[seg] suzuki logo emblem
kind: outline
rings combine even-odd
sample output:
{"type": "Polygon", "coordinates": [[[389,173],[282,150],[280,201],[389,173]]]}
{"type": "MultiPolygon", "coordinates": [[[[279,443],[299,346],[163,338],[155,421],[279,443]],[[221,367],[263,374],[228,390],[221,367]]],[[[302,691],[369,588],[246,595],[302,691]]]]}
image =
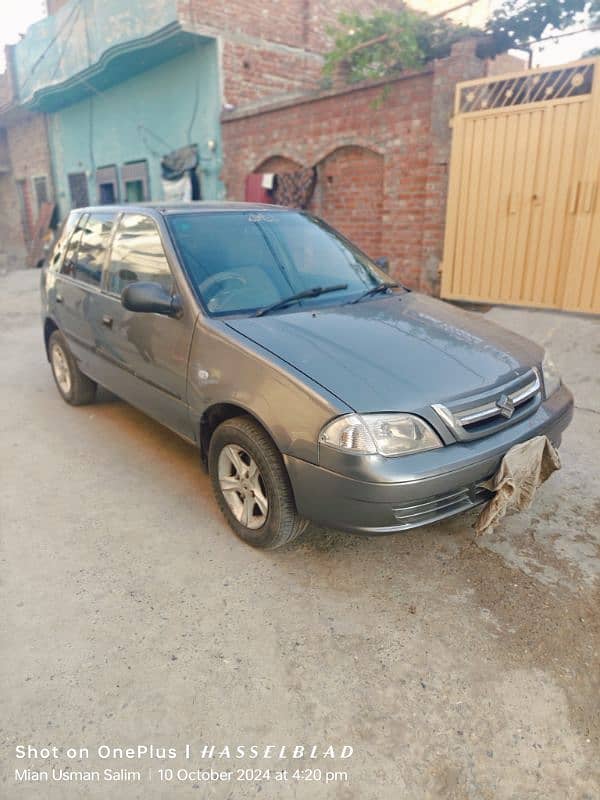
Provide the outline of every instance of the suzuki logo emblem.
{"type": "Polygon", "coordinates": [[[511,398],[504,394],[503,393],[497,401],[496,405],[503,417],[510,419],[514,412],[514,404],[511,398]]]}

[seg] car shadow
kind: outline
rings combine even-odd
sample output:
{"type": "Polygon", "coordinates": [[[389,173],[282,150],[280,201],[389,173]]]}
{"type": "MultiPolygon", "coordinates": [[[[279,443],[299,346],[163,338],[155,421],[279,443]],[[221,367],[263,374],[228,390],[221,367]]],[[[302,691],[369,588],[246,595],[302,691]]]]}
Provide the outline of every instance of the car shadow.
{"type": "MultiPolygon", "coordinates": [[[[168,463],[171,478],[190,487],[196,494],[198,503],[204,506],[208,502],[212,516],[233,537],[213,495],[210,479],[202,467],[197,449],[193,445],[103,387],[99,387],[96,402],[93,406],[86,406],[105,424],[119,428],[120,440],[129,435],[132,444],[143,454],[144,460],[158,458],[168,463]]],[[[445,539],[449,536],[460,538],[462,542],[474,540],[473,524],[478,512],[475,510],[449,520],[445,520],[425,527],[388,535],[369,535],[350,533],[310,523],[307,529],[298,539],[283,547],[271,552],[278,559],[301,553],[303,558],[309,558],[313,555],[372,552],[388,549],[395,551],[398,547],[408,549],[415,547],[421,548],[427,540],[445,539]]]]}
{"type": "Polygon", "coordinates": [[[100,406],[112,404],[119,404],[128,405],[120,398],[114,394],[104,387],[98,386],[96,395],[95,406],[100,406]]]}

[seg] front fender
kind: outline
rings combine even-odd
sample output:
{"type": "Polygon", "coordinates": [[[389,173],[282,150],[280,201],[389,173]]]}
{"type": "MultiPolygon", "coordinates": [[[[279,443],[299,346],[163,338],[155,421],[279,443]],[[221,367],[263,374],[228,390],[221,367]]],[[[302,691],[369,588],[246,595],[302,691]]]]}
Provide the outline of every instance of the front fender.
{"type": "Polygon", "coordinates": [[[318,434],[325,423],[335,416],[351,412],[350,408],[313,381],[242,335],[233,331],[221,322],[199,318],[194,331],[188,366],[188,400],[195,430],[199,430],[201,418],[208,408],[223,403],[236,405],[256,418],[269,434],[281,452],[314,463],[318,462],[318,434]]]}

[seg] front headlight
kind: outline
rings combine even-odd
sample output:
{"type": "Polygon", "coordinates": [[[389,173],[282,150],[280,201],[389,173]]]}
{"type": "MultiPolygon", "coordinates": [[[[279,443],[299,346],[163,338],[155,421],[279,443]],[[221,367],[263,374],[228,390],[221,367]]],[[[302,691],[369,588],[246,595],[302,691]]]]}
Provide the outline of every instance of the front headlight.
{"type": "Polygon", "coordinates": [[[319,434],[319,442],[344,451],[357,454],[379,454],[385,456],[395,456],[433,449],[444,445],[428,424],[419,418],[409,414],[350,414],[336,419],[326,425],[319,434]]]}
{"type": "Polygon", "coordinates": [[[542,365],[542,369],[545,394],[546,398],[550,397],[561,385],[561,378],[557,368],[547,352],[545,353],[542,365]]]}

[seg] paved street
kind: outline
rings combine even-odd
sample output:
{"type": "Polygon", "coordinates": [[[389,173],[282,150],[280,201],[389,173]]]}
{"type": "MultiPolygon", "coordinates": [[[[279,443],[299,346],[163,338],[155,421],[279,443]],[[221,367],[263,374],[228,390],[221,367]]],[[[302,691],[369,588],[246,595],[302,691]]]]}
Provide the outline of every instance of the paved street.
{"type": "MultiPolygon", "coordinates": [[[[564,467],[542,487],[531,511],[510,517],[493,535],[474,541],[473,514],[404,535],[369,539],[312,529],[303,540],[280,552],[256,552],[235,539],[221,518],[193,447],[106,392],[93,407],[70,408],[58,397],[43,350],[37,290],[39,271],[1,276],[0,362],[1,702],[2,798],[219,798],[285,798],[505,800],[594,800],[600,796],[600,480],[600,320],[542,312],[493,308],[489,317],[548,345],[576,396],[577,410],[560,452],[564,467]],[[42,764],[15,760],[14,745],[113,746],[149,745],[182,747],[189,742],[198,749],[203,745],[298,744],[355,748],[350,759],[300,764],[323,768],[323,781],[273,783],[123,782],[119,784],[14,784],[14,768],[42,764]],[[327,784],[324,770],[348,772],[327,784]]],[[[217,769],[290,767],[290,762],[212,762],[217,769]]],[[[210,761],[144,762],[144,768],[210,766],[210,761]]],[[[139,768],[136,764],[94,758],[93,768],[139,768]]],[[[55,765],[80,770],[86,766],[62,757],[55,765]]]]}

